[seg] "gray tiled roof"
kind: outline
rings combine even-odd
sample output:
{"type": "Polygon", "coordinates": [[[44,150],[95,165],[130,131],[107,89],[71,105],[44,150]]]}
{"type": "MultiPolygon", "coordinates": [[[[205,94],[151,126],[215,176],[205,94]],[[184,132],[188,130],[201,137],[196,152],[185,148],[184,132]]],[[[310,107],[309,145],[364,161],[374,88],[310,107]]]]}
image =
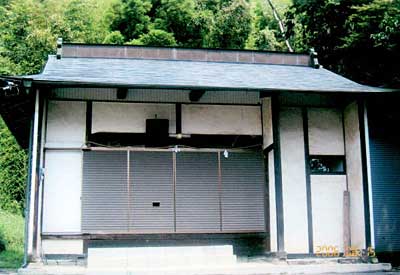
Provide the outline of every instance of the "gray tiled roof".
{"type": "Polygon", "coordinates": [[[78,85],[82,84],[114,86],[153,87],[191,88],[214,89],[247,89],[270,90],[305,91],[338,92],[378,92],[382,89],[361,85],[325,69],[315,69],[311,67],[283,65],[254,64],[190,61],[166,60],[97,58],[71,58],[65,57],[58,59],[54,56],[50,56],[43,72],[39,75],[29,76],[35,81],[78,85]]]}

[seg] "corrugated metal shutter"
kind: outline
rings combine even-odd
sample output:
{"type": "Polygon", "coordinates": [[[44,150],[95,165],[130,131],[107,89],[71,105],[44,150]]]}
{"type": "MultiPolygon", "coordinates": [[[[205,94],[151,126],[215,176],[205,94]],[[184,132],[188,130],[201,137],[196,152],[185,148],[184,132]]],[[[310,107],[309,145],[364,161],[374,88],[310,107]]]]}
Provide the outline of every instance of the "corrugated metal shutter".
{"type": "Polygon", "coordinates": [[[110,152],[90,151],[83,154],[83,178],[82,201],[82,230],[84,233],[101,232],[128,232],[128,204],[127,181],[127,152],[110,152]]]}
{"type": "Polygon", "coordinates": [[[83,171],[82,216],[82,231],[89,233],[122,233],[126,232],[143,233],[202,232],[207,233],[218,232],[265,231],[265,214],[264,194],[265,190],[263,158],[261,152],[229,153],[229,158],[224,158],[221,153],[219,164],[219,156],[217,152],[180,152],[176,154],[171,152],[130,152],[128,168],[128,153],[124,151],[91,151],[84,152],[83,171]]]}
{"type": "Polygon", "coordinates": [[[185,152],[181,152],[176,155],[176,228],[177,232],[216,232],[220,231],[220,213],[219,208],[218,177],[218,153],[185,152]]]}
{"type": "Polygon", "coordinates": [[[265,231],[265,182],[264,161],[261,152],[242,152],[244,153],[230,152],[228,158],[221,155],[222,192],[222,227],[223,231],[265,231]]]}
{"type": "Polygon", "coordinates": [[[130,228],[135,232],[174,232],[174,197],[173,174],[173,152],[130,152],[130,181],[131,207],[132,205],[130,228]]]}
{"type": "Polygon", "coordinates": [[[400,117],[399,111],[383,110],[381,107],[368,109],[369,128],[370,138],[370,153],[373,201],[374,226],[376,250],[379,252],[388,251],[400,251],[400,235],[397,233],[400,229],[400,136],[398,128],[400,117]]]}

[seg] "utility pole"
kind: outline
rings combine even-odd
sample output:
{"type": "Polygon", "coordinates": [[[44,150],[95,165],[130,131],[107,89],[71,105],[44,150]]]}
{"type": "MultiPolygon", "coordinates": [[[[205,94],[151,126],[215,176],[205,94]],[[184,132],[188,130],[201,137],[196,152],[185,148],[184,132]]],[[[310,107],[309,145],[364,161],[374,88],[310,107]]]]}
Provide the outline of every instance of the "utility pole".
{"type": "Polygon", "coordinates": [[[289,52],[293,52],[293,50],[288,39],[285,36],[285,27],[282,20],[281,19],[279,15],[272,2],[272,0],[267,0],[267,1],[271,8],[274,16],[278,23],[281,33],[285,40],[285,42],[289,51],[289,52]]]}

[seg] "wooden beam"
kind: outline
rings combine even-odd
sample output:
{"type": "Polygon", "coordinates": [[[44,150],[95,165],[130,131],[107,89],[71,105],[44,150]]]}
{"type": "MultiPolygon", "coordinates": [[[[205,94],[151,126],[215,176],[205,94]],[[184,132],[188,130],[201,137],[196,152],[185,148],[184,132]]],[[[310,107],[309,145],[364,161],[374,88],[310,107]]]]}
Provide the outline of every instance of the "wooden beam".
{"type": "Polygon", "coordinates": [[[268,238],[269,234],[266,232],[243,232],[241,233],[151,233],[145,234],[141,233],[137,234],[131,233],[122,233],[98,234],[94,233],[60,234],[42,233],[41,235],[43,240],[71,240],[75,239],[92,240],[187,240],[194,239],[192,240],[211,239],[230,239],[263,238],[268,238]]]}

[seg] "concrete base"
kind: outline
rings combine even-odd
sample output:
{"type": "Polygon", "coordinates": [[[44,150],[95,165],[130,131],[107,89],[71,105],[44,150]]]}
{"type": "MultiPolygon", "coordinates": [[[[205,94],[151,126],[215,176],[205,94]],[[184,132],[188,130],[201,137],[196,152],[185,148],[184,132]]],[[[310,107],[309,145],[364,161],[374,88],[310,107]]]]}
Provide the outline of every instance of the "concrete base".
{"type": "Polygon", "coordinates": [[[19,270],[18,274],[31,275],[123,275],[200,275],[247,275],[286,274],[311,274],[334,273],[347,273],[386,272],[391,270],[391,265],[382,263],[376,264],[350,264],[328,263],[298,264],[289,264],[283,260],[276,262],[258,262],[254,263],[250,262],[225,265],[214,265],[192,266],[188,264],[187,266],[171,267],[155,268],[151,266],[138,268],[100,268],[102,269],[66,266],[45,266],[41,264],[31,264],[27,268],[19,270]]]}
{"type": "Polygon", "coordinates": [[[211,265],[231,265],[236,263],[236,257],[233,252],[233,247],[230,245],[222,245],[218,246],[180,246],[160,247],[116,247],[112,248],[108,247],[88,248],[88,269],[92,269],[101,270],[105,268],[112,269],[119,269],[123,268],[128,270],[133,269],[147,269],[151,267],[159,269],[168,268],[177,268],[191,266],[195,266],[199,267],[211,265]]]}

